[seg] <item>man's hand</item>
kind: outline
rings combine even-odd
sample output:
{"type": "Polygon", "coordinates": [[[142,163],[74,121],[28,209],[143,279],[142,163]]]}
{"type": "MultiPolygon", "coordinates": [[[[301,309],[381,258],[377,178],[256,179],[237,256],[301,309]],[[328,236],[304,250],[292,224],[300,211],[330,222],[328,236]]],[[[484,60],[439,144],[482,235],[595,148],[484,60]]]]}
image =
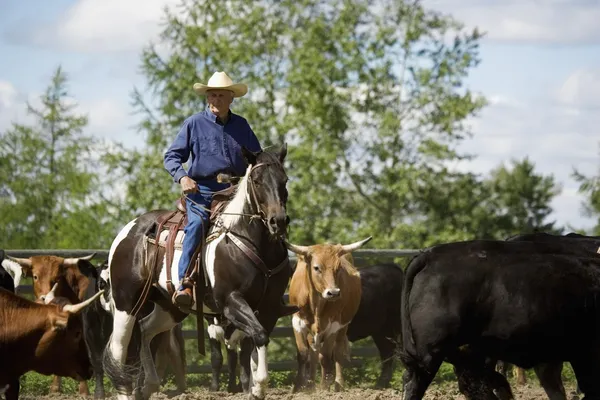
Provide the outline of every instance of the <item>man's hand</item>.
{"type": "Polygon", "coordinates": [[[198,192],[197,184],[194,180],[187,176],[185,176],[180,179],[180,183],[183,193],[186,194],[194,193],[198,192]]]}

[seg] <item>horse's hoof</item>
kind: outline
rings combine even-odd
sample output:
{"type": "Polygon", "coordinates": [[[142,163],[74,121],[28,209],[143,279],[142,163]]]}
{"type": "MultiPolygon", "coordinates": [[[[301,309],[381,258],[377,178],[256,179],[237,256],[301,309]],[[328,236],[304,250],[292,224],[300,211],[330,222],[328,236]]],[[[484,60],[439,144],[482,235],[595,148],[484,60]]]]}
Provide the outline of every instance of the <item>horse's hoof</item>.
{"type": "Polygon", "coordinates": [[[263,400],[265,397],[265,393],[261,393],[262,391],[253,389],[253,390],[250,391],[248,398],[250,400],[263,400]]]}

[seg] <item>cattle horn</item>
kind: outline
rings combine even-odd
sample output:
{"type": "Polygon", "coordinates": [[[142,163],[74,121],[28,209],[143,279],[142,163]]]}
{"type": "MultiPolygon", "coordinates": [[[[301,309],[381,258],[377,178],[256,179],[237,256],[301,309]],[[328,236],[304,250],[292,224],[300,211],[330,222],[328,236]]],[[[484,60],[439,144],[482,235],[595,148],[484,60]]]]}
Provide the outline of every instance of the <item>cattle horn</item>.
{"type": "Polygon", "coordinates": [[[372,239],[372,236],[369,236],[369,237],[363,240],[346,245],[343,245],[341,251],[341,255],[352,252],[352,251],[356,250],[372,239]]]}
{"type": "Polygon", "coordinates": [[[55,297],[55,293],[57,289],[58,285],[58,281],[57,283],[55,283],[50,291],[46,295],[40,296],[40,301],[41,299],[44,303],[45,304],[50,304],[51,302],[55,297]]]}
{"type": "Polygon", "coordinates": [[[286,241],[284,241],[286,247],[291,251],[297,254],[306,256],[309,252],[309,247],[307,246],[301,246],[292,244],[286,241]]]}
{"type": "Polygon", "coordinates": [[[7,255],[6,257],[10,260],[15,262],[22,266],[28,267],[32,267],[32,263],[31,259],[27,258],[18,258],[12,257],[7,255]]]}
{"type": "Polygon", "coordinates": [[[65,258],[63,262],[63,265],[77,265],[77,263],[81,260],[89,261],[97,254],[95,253],[91,253],[93,254],[84,257],[74,258],[65,258]]]}
{"type": "Polygon", "coordinates": [[[104,293],[104,290],[100,290],[100,291],[90,298],[80,303],[74,305],[68,304],[63,307],[63,311],[67,312],[71,314],[77,314],[79,313],[93,302],[98,298],[104,293]]]}

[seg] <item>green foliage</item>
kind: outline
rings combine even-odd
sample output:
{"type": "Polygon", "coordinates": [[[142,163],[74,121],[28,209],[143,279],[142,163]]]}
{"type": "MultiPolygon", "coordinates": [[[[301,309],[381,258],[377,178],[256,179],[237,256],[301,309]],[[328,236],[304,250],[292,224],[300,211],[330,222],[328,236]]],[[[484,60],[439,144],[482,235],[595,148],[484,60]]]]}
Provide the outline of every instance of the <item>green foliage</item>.
{"type": "Polygon", "coordinates": [[[49,85],[40,98],[40,107],[27,103],[27,109],[34,121],[31,125],[14,123],[8,130],[0,134],[0,248],[89,248],[108,247],[114,233],[115,222],[110,215],[112,210],[109,203],[105,201],[102,192],[101,165],[98,159],[101,151],[101,144],[83,132],[88,123],[87,117],[74,112],[77,106],[70,97],[67,88],[67,76],[59,66],[55,72],[49,85]]]}
{"type": "Polygon", "coordinates": [[[596,235],[600,235],[600,166],[596,175],[587,176],[575,169],[574,170],[572,176],[580,184],[579,189],[579,193],[585,194],[586,199],[583,205],[585,215],[596,219],[596,224],[591,234],[596,235]]]}
{"type": "Polygon", "coordinates": [[[293,242],[352,241],[372,234],[375,238],[368,246],[391,248],[417,248],[434,243],[478,237],[503,237],[521,229],[555,229],[545,218],[557,189],[551,177],[537,175],[530,164],[515,164],[513,173],[503,168],[489,178],[451,170],[450,164],[473,157],[456,151],[457,146],[471,135],[465,122],[487,104],[484,98],[463,87],[463,81],[479,61],[478,47],[482,34],[476,29],[469,32],[454,18],[429,10],[417,2],[349,0],[339,2],[320,0],[249,2],[236,3],[236,13],[220,13],[212,2],[201,0],[183,0],[175,11],[166,12],[159,45],[170,50],[164,53],[155,44],[143,50],[141,68],[148,81],[148,92],[133,91],[134,104],[143,117],[140,127],[147,145],[140,150],[112,155],[111,162],[126,187],[125,209],[131,214],[159,207],[171,207],[178,190],[162,166],[163,153],[185,118],[205,107],[204,98],[193,93],[193,82],[204,81],[216,70],[226,70],[236,80],[249,82],[249,95],[234,102],[233,110],[247,118],[264,146],[288,142],[290,238],[293,242]],[[500,194],[508,186],[511,194],[500,194]]]}

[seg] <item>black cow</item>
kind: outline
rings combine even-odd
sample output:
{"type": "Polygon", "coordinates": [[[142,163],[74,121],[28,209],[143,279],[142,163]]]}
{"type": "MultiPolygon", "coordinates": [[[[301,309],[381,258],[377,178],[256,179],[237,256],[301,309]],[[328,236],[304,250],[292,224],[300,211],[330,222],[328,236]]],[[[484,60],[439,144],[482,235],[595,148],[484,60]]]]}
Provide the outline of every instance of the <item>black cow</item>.
{"type": "Polygon", "coordinates": [[[15,262],[8,259],[4,250],[0,249],[0,287],[4,287],[14,293],[16,293],[16,289],[19,285],[22,272],[21,271],[21,267],[15,262]]]}
{"type": "MultiPolygon", "coordinates": [[[[564,245],[568,245],[570,249],[575,251],[580,250],[583,254],[600,256],[600,237],[596,236],[590,236],[574,233],[569,233],[563,236],[540,232],[515,235],[507,239],[509,241],[528,241],[554,243],[561,243],[564,245]]],[[[553,400],[566,400],[567,398],[562,379],[562,372],[563,362],[547,364],[541,364],[535,367],[534,370],[541,384],[549,398],[553,400]]],[[[502,363],[501,373],[506,377],[506,371],[509,364],[502,363]]],[[[520,375],[524,378],[524,372],[520,375]]],[[[579,386],[577,391],[580,393],[579,386]]]]}
{"type": "MultiPolygon", "coordinates": [[[[15,287],[13,279],[11,275],[7,272],[1,264],[0,266],[0,287],[5,289],[13,293],[15,292],[15,287]]],[[[5,258],[5,254],[4,250],[0,250],[0,264],[5,258]]]]}
{"type": "Polygon", "coordinates": [[[485,357],[490,357],[506,361],[524,368],[531,368],[542,363],[570,361],[586,400],[600,399],[600,336],[600,260],[594,257],[580,256],[580,252],[560,243],[493,241],[468,241],[434,246],[412,259],[407,269],[402,300],[402,347],[401,358],[407,369],[404,378],[404,400],[421,399],[443,361],[447,360],[454,365],[461,392],[469,398],[496,398],[491,388],[498,390],[500,398],[511,398],[512,394],[506,378],[485,366],[485,357]]]}
{"type": "Polygon", "coordinates": [[[404,273],[399,265],[390,263],[363,267],[359,269],[362,289],[361,301],[357,312],[349,325],[347,333],[348,340],[352,342],[371,336],[379,351],[382,364],[381,372],[375,387],[382,388],[389,387],[393,372],[393,360],[401,338],[401,295],[404,273]]]}

